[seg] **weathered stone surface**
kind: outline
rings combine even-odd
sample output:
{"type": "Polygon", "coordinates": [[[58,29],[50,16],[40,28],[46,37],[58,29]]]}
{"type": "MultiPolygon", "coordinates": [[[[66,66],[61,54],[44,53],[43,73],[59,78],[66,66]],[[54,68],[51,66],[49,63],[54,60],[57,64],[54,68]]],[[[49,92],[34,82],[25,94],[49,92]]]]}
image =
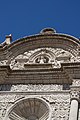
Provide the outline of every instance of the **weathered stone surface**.
{"type": "Polygon", "coordinates": [[[40,34],[23,38],[12,43],[10,43],[10,37],[3,43],[0,46],[0,120],[79,120],[80,118],[80,43],[79,39],[76,38],[68,35],[56,33],[55,29],[50,28],[46,28],[41,31],[40,34]]]}

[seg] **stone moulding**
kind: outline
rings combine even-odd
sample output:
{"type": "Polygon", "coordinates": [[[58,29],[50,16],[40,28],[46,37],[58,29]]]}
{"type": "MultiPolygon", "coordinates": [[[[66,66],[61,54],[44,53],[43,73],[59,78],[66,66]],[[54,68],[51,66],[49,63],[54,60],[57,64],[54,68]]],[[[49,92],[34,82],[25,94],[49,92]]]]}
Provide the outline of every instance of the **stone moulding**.
{"type": "Polygon", "coordinates": [[[14,83],[12,84],[21,83],[19,82],[24,83],[24,80],[27,84],[31,82],[30,81],[34,83],[34,85],[36,81],[37,84],[42,83],[61,83],[61,80],[64,80],[64,83],[68,83],[70,84],[72,83],[72,79],[78,79],[79,75],[78,73],[78,76],[76,76],[78,72],[79,74],[80,68],[80,63],[63,63],[61,68],[49,69],[41,69],[37,70],[39,69],[32,70],[34,69],[30,70],[29,69],[27,70],[28,69],[20,70],[11,70],[9,66],[8,65],[4,66],[0,66],[0,84],[3,84],[5,80],[5,84],[10,84],[14,83]],[[23,77],[20,76],[24,75],[23,76],[23,77]],[[49,76],[49,80],[48,78],[49,76]]]}
{"type": "Polygon", "coordinates": [[[2,54],[2,58],[0,58],[1,59],[8,58],[6,59],[12,60],[10,59],[14,56],[15,57],[20,54],[26,51],[27,49],[27,51],[33,49],[31,50],[38,48],[45,47],[49,46],[47,47],[57,47],[57,48],[59,47],[65,49],[69,51],[75,55],[78,54],[78,50],[80,45],[79,45],[80,43],[78,39],[71,36],[59,34],[57,32],[56,34],[50,35],[38,35],[26,37],[19,40],[17,40],[9,45],[7,46],[1,45],[4,46],[0,49],[1,53],[0,51],[1,54],[0,55],[2,54]],[[3,55],[2,52],[2,50],[3,51],[3,55]],[[17,51],[18,49],[18,53],[17,51]]]}
{"type": "Polygon", "coordinates": [[[6,40],[1,44],[0,45],[0,120],[26,120],[24,119],[33,120],[37,120],[37,118],[41,120],[74,120],[79,119],[78,116],[80,116],[80,62],[80,40],[74,37],[69,35],[56,33],[55,29],[49,28],[45,28],[47,29],[44,29],[38,34],[31,36],[22,38],[17,40],[12,43],[11,42],[11,35],[7,36],[6,35],[6,40]],[[34,112],[39,110],[40,108],[40,112],[34,112]]]}

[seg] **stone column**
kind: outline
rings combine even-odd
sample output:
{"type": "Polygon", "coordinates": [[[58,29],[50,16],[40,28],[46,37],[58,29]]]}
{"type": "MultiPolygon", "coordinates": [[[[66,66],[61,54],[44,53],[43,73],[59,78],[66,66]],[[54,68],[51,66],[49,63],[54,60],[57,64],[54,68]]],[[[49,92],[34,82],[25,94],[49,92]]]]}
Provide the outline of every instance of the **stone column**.
{"type": "Polygon", "coordinates": [[[71,101],[71,104],[70,113],[69,120],[77,120],[78,112],[78,100],[74,99],[71,101]]]}
{"type": "Polygon", "coordinates": [[[71,104],[70,111],[69,120],[77,120],[78,116],[78,107],[79,95],[79,91],[77,89],[73,88],[72,87],[71,96],[71,104]]]}

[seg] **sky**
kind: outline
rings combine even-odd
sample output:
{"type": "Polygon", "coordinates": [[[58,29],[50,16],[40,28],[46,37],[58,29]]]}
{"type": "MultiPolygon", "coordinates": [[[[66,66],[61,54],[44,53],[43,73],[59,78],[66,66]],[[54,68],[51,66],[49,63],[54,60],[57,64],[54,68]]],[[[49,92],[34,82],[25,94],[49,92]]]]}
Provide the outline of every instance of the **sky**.
{"type": "Polygon", "coordinates": [[[50,27],[55,29],[57,32],[58,33],[63,33],[71,35],[75,37],[80,38],[80,0],[0,0],[0,43],[1,43],[5,40],[5,36],[11,34],[12,34],[13,41],[14,41],[20,38],[31,35],[37,34],[44,28],[50,27]]]}

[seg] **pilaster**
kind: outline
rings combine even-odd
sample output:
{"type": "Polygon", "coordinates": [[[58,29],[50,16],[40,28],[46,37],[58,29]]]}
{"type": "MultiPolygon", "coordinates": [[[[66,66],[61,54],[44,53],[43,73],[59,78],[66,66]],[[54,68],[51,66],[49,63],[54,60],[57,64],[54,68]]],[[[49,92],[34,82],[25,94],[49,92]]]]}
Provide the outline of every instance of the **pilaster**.
{"type": "Polygon", "coordinates": [[[75,85],[72,85],[71,88],[71,102],[70,113],[69,120],[77,120],[78,116],[78,110],[79,104],[78,106],[79,102],[79,99],[80,95],[79,97],[80,93],[79,94],[80,90],[80,87],[75,85]]]}

